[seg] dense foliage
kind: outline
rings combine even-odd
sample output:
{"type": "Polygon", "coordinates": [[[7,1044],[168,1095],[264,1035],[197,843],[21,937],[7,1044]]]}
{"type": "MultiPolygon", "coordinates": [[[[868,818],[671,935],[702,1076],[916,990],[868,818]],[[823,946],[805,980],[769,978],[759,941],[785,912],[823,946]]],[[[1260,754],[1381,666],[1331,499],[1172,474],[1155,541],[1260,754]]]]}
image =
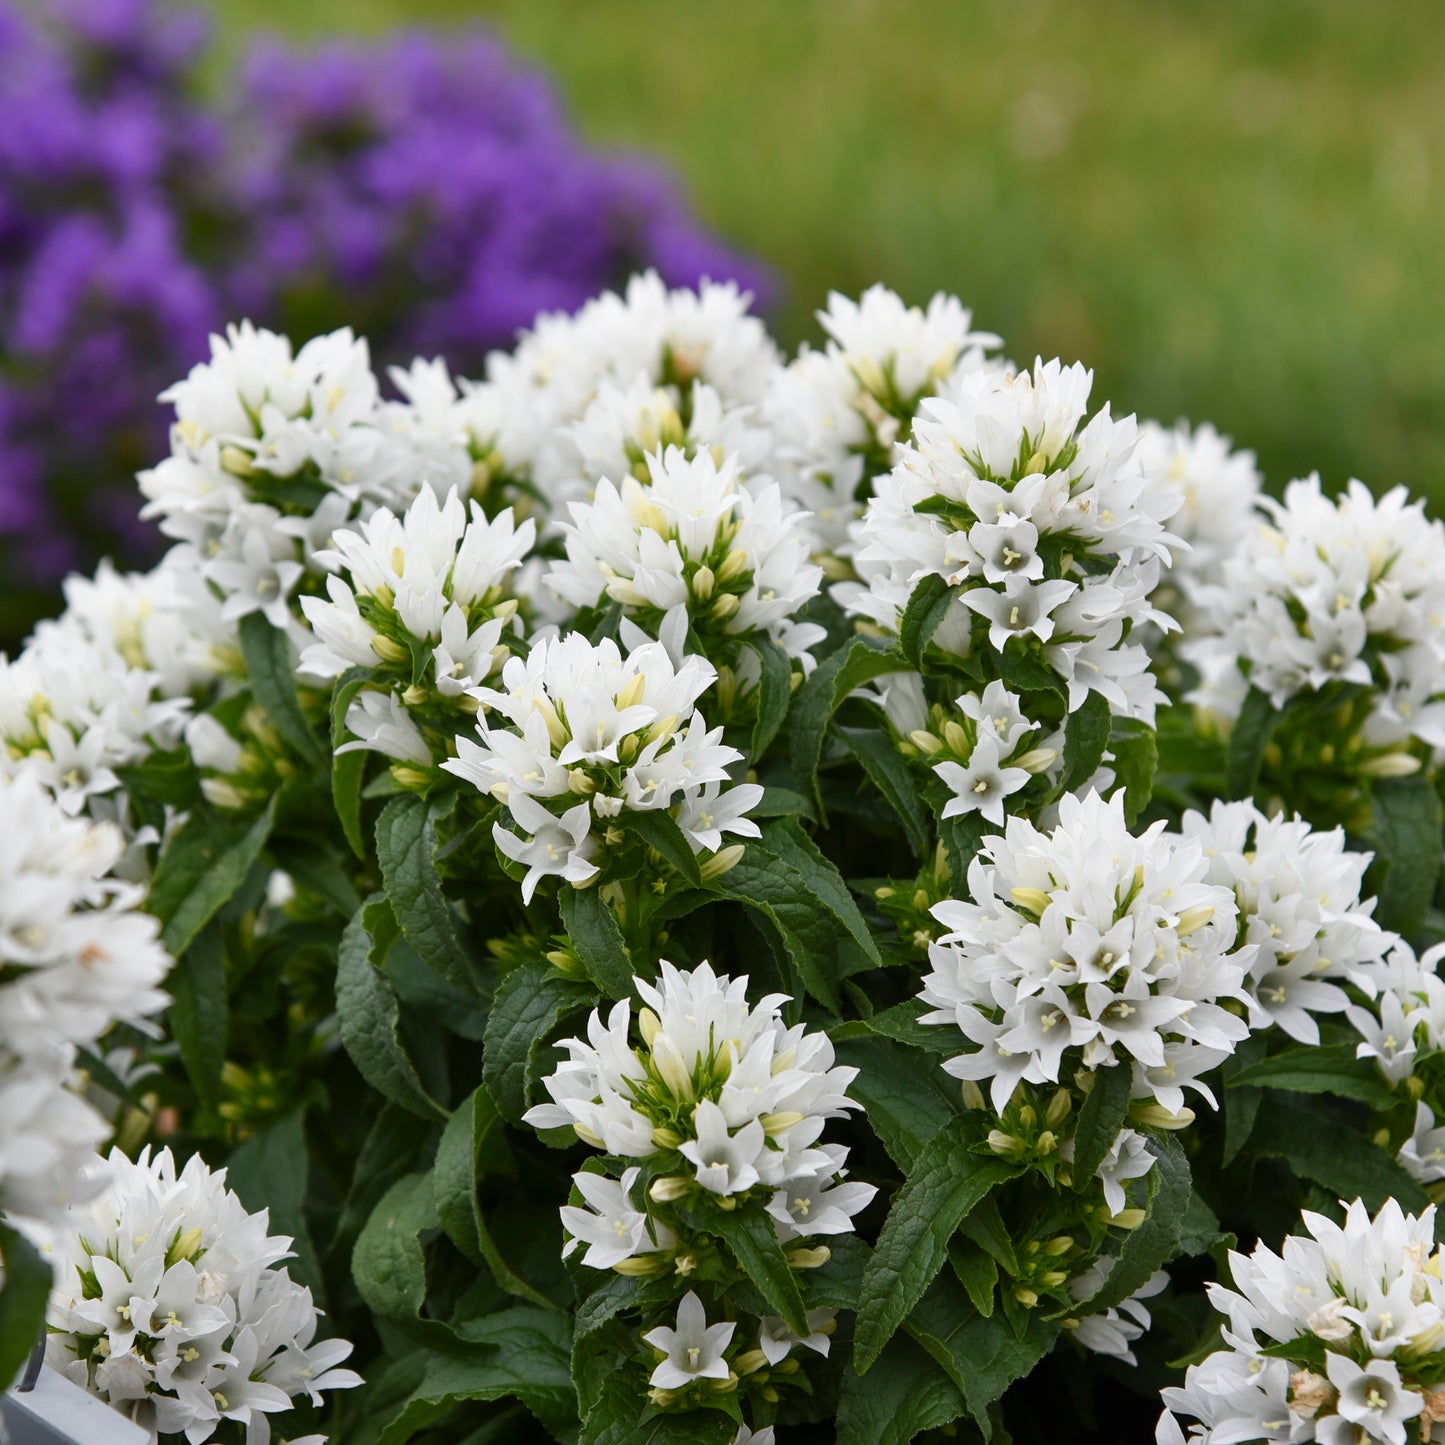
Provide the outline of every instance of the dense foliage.
{"type": "Polygon", "coordinates": [[[65,607],[0,674],[0,728],[16,870],[57,876],[42,914],[32,885],[0,888],[0,1032],[31,1113],[0,1113],[6,1292],[1,1364],[14,1368],[46,1313],[43,1240],[59,1261],[46,1358],[153,1429],[198,1441],[321,1428],[337,1441],[826,1441],[1124,1439],[1160,1421],[1163,1441],[1445,1439],[1445,1315],[1429,1199],[1445,1180],[1439,777],[1445,530],[1399,492],[1328,499],[1313,478],[1264,503],[1251,459],[1206,427],[1166,430],[1091,408],[1091,373],[1056,361],[1015,367],[952,297],[911,309],[880,287],[822,313],[828,344],[785,361],[732,286],[673,291],[649,274],[569,315],[545,315],[473,383],[419,360],[382,396],[365,343],[342,331],[305,343],[238,325],[175,387],[170,451],[139,482],[173,549],[150,574],[70,580],[65,607]]]}

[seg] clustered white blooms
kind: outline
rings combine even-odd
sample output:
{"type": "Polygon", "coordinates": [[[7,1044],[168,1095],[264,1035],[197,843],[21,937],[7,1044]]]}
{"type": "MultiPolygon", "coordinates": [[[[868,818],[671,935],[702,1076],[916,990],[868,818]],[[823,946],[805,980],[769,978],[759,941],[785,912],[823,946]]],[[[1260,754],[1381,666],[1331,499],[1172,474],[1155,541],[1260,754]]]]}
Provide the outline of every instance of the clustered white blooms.
{"type": "Polygon", "coordinates": [[[1202,1443],[1323,1441],[1323,1445],[1356,1445],[1356,1441],[1403,1445],[1409,1439],[1445,1439],[1445,1393],[1441,1386],[1445,1339],[1445,1285],[1434,1239],[1434,1206],[1417,1217],[1405,1215],[1395,1200],[1388,1200],[1373,1219],[1358,1199],[1347,1207],[1343,1226],[1308,1211],[1302,1217],[1308,1236],[1289,1235],[1280,1255],[1259,1244],[1250,1256],[1229,1254],[1235,1289],[1210,1284],[1210,1300],[1227,1322],[1221,1330],[1227,1347],[1188,1369],[1185,1386],[1162,1391],[1167,1410],[1158,1427],[1159,1445],[1183,1445],[1185,1437],[1175,1415],[1194,1417],[1189,1439],[1202,1443]]]}
{"type": "MultiPolygon", "coordinates": [[[[836,1064],[828,1035],[784,1024],[779,1007],[787,996],[769,995],[750,1007],[746,997],[748,978],[717,975],[705,961],[689,972],[663,961],[658,984],[633,980],[643,1004],[636,1021],[640,1047],[632,1041],[632,1007],[626,999],[614,1004],[605,1021],[594,1010],[586,1038],[562,1042],[569,1056],[543,1082],[553,1102],[532,1107],[524,1118],[538,1129],[570,1128],[587,1143],[623,1159],[667,1162],[674,1174],[653,1182],[650,1199],[664,1203],[694,1189],[724,1198],[762,1193],[780,1239],[790,1244],[802,1238],[851,1232],[853,1218],[877,1192],[868,1184],[843,1182],[846,1148],[818,1143],[826,1121],[859,1106],[845,1092],[858,1071],[836,1064]]],[[[691,1244],[653,1218],[655,1211],[636,1194],[637,1168],[628,1168],[618,1185],[583,1172],[575,1180],[591,1211],[568,1207],[563,1216],[572,1242],[588,1243],[587,1265],[616,1269],[641,1256],[657,1255],[686,1274],[691,1244]]]]}
{"type": "Polygon", "coordinates": [[[342,747],[375,749],[401,761],[430,766],[435,757],[418,721],[436,708],[476,711],[469,692],[496,671],[522,641],[519,603],[509,586],[513,573],[534,544],[536,527],[532,519],[516,524],[510,507],[489,520],[474,500],[468,510],[454,489],[442,504],[430,488],[421,491],[401,519],[384,506],[356,528],[333,533],[334,548],[315,553],[315,561],[329,570],[327,599],[307,595],[300,604],[319,641],[301,653],[301,670],[320,678],[337,678],[354,666],[380,670],[391,686],[361,691],[346,715],[347,728],[360,740],[342,747]]]}
{"type": "Polygon", "coordinates": [[[1177,491],[1149,489],[1149,479],[1134,458],[1134,419],[1115,422],[1106,407],[1085,423],[1092,373],[1081,366],[1038,361],[1031,371],[974,370],[960,376],[944,398],[926,401],[894,471],[880,478],[857,533],[856,563],[866,585],[842,583],[836,591],[849,610],[889,634],[897,633],[910,599],[921,581],[934,576],[956,591],[932,641],[946,651],[968,658],[978,646],[1042,663],[1066,684],[1071,711],[1097,690],[1116,714],[1153,723],[1155,703],[1163,699],[1149,671],[1148,654],[1128,635],[1143,624],[1174,625],[1149,602],[1174,539],[1163,525],[1180,503],[1177,491]]]}
{"type": "MultiPolygon", "coordinates": [[[[290,1238],[268,1235],[268,1211],[251,1214],[225,1184],[225,1170],[212,1172],[197,1155],[178,1173],[169,1149],[151,1158],[148,1148],[135,1163],[117,1151],[95,1169],[102,1191],[59,1221],[53,1240],[58,1282],[48,1312],[47,1362],[153,1432],[185,1435],[192,1445],[208,1440],[227,1419],[245,1425],[248,1445],[266,1445],[271,1437],[270,1414],[289,1409],[300,1396],[321,1404],[323,1391],[360,1385],[359,1375],[337,1367],[352,1351],[346,1340],[314,1341],[319,1316],[310,1292],[276,1265],[290,1254],[290,1238]]],[[[324,1437],[314,1434],[292,1445],[318,1445],[324,1437]]]]}
{"type": "Polygon", "coordinates": [[[157,920],[137,910],[145,890],[111,876],[126,844],[116,826],[67,816],[35,778],[23,776],[0,782],[0,990],[0,1209],[41,1219],[50,1218],[83,1188],[83,1168],[109,1133],[108,1123],[74,1091],[78,1049],[93,1047],[117,1020],[140,1025],[169,1001],[159,987],[172,962],[160,943],[157,920]]]}
{"type": "Polygon", "coordinates": [[[1313,1014],[1343,1012],[1350,1000],[1337,980],[1368,981],[1371,969],[1397,941],[1371,918],[1375,900],[1359,899],[1371,854],[1348,851],[1343,830],[1317,831],[1298,818],[1267,817],[1249,802],[1214,802],[1208,819],[1193,809],[1185,812],[1180,833],[1202,847],[1208,860],[1207,881],[1232,889],[1238,908],[1239,940],[1256,948],[1247,978],[1253,1028],[1277,1026],[1298,1042],[1316,1044],[1321,1036],[1313,1014]]]}
{"type": "MultiPolygon", "coordinates": [[[[593,446],[612,426],[588,410],[611,388],[629,391],[642,378],[649,388],[664,388],[673,409],[685,409],[695,381],[705,383],[722,407],[755,406],[779,363],[778,353],[762,322],[747,313],[750,296],[732,284],[703,283],[698,290],[668,290],[654,271],[631,278],[623,295],[607,293],[589,302],[574,315],[542,314],[511,351],[488,356],[486,380],[468,388],[469,427],[497,470],[527,482],[550,512],[560,512],[568,501],[586,498],[599,475],[593,446]]],[[[711,424],[703,421],[697,438],[727,444],[731,431],[709,436],[711,424]]]]}
{"type": "Polygon", "coordinates": [[[1263,483],[1252,451],[1232,450],[1232,442],[1207,423],[1192,428],[1183,420],[1170,429],[1150,420],[1140,421],[1135,457],[1152,490],[1182,494],[1182,504],[1170,519],[1170,531],[1187,546],[1174,549],[1173,564],[1160,585],[1182,595],[1169,597],[1164,609],[1178,614],[1188,636],[1208,622],[1196,617],[1191,601],[1199,587],[1217,578],[1225,561],[1233,556],[1257,520],[1256,506],[1263,483]]]}
{"type": "Polygon", "coordinates": [[[567,557],[550,568],[547,585],[573,606],[592,609],[609,600],[654,636],[685,634],[689,626],[705,644],[713,634],[732,639],[762,633],[809,669],[812,661],[807,649],[825,637],[822,626],[794,621],[795,615],[819,590],[822,571],[809,562],[803,515],[785,504],[777,483],[761,475],[745,479],[734,456],[719,463],[710,450],[690,457],[679,447],[645,456],[646,478],[623,474],[619,485],[604,477],[591,501],[570,503],[571,522],[564,524],[567,557]]]}
{"type": "Polygon", "coordinates": [[[1278,709],[1295,696],[1339,682],[1371,689],[1368,713],[1359,736],[1346,740],[1349,753],[1364,749],[1366,766],[1382,767],[1376,750],[1401,750],[1415,742],[1431,749],[1445,747],[1445,529],[1400,487],[1377,499],[1357,480],[1334,502],[1323,495],[1318,475],[1289,483],[1282,501],[1260,498],[1267,515],[1224,563],[1216,585],[1198,588],[1197,603],[1214,631],[1187,644],[1183,653],[1200,670],[1201,683],[1190,699],[1226,717],[1236,716],[1248,687],[1257,687],[1278,709]]]}
{"type": "MultiPolygon", "coordinates": [[[[1130,1068],[1132,1098],[1153,1101],[1169,1115],[1184,1119],[1184,1088],[1191,1087],[1214,1102],[1200,1075],[1223,1060],[1248,1033],[1248,1025],[1222,1005],[1248,1002],[1243,986],[1256,946],[1236,947],[1236,903],[1229,889],[1207,881],[1208,861],[1198,842],[1169,838],[1160,822],[1136,837],[1126,827],[1121,794],[1107,802],[1094,792],[1062,799],[1058,827],[1046,834],[1025,819],[1010,818],[1004,836],[987,838],[969,870],[970,901],[944,901],[931,912],[950,931],[929,949],[931,968],[921,996],[933,1009],[922,1022],[957,1027],[975,1048],[943,1065],[962,1080],[988,1085],[994,1109],[1001,1115],[1019,1084],[1056,1084],[1082,1069],[1130,1068]]],[[[1122,1205],[1121,1180],[1147,1172],[1151,1161],[1135,1131],[1125,1130],[1099,1172],[1122,1205]]]]}
{"type": "Polygon", "coordinates": [[[744,815],[762,798],[758,784],[729,784],[728,766],[742,754],[721,742],[722,728],[709,729],[695,704],[717,675],[706,659],[691,655],[676,666],[662,642],[641,642],[625,654],[609,639],[595,646],[580,632],[539,640],[525,659],[513,657],[503,667],[500,689],[481,687],[471,693],[484,707],[477,729],[482,744],[458,736],[456,757],[441,766],[503,802],[521,835],[496,823],[493,836],[504,854],[527,866],[522,895],[528,903],[542,878],[553,875],[583,887],[600,874],[597,860],[611,821],[626,811],[664,810],[675,819],[693,850],[721,857],[722,833],[758,837],[758,827],[744,815]]]}
{"type": "Polygon", "coordinates": [[[859,497],[859,488],[895,463],[898,444],[909,439],[912,423],[925,398],[946,392],[952,379],[991,364],[990,353],[1001,344],[998,336],[973,330],[971,312],[954,297],[939,292],[925,309],[907,305],[887,287],[875,284],[856,301],[833,292],[818,319],[830,339],[821,351],[804,346],[792,363],[776,371],[762,409],[776,433],[790,492],[811,512],[818,551],[843,556],[851,550],[849,527],[861,516],[866,496],[859,497]]]}

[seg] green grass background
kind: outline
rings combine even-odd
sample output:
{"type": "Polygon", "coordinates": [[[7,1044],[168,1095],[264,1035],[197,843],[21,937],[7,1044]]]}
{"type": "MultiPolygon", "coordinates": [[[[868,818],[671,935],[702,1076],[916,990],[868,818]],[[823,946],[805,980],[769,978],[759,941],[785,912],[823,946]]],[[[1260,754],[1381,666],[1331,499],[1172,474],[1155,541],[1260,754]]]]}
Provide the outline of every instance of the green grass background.
{"type": "Polygon", "coordinates": [[[1273,485],[1318,467],[1332,487],[1357,474],[1378,489],[1401,481],[1445,504],[1445,6],[1438,0],[1248,0],[1204,4],[1170,0],[748,0],[688,4],[658,0],[212,0],[225,60],[259,27],[308,40],[339,33],[375,35],[399,24],[489,22],[519,53],[553,71],[584,134],[596,144],[649,147],[676,167],[703,218],[774,265],[786,287],[776,326],[787,343],[818,334],[811,315],[830,287],[853,292],[880,278],[914,301],[942,288],[958,293],[1021,361],[1057,354],[1096,367],[1096,398],[1145,416],[1209,419],[1258,452],[1273,485]]]}

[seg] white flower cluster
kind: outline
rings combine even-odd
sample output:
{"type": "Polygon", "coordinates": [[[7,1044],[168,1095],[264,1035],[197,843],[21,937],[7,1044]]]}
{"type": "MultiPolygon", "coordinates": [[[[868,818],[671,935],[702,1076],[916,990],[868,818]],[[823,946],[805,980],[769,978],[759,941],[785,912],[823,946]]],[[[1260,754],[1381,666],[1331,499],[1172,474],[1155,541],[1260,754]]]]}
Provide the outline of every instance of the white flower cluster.
{"type": "Polygon", "coordinates": [[[819,551],[841,555],[849,551],[849,529],[862,513],[859,487],[895,462],[898,443],[909,440],[912,423],[924,398],[946,393],[952,379],[990,364],[989,353],[1001,343],[997,336],[972,330],[972,314],[954,297],[938,293],[925,309],[906,305],[893,291],[875,284],[856,301],[831,292],[826,309],[816,314],[829,339],[822,351],[804,347],[789,365],[776,371],[763,411],[777,434],[780,454],[788,465],[789,489],[811,513],[819,551]]]}
{"type": "Polygon", "coordinates": [[[1326,1445],[1354,1445],[1358,1442],[1406,1445],[1407,1439],[1445,1439],[1445,1390],[1440,1387],[1445,1359],[1445,1294],[1441,1253],[1435,1248],[1433,1205],[1418,1217],[1405,1215],[1395,1200],[1388,1200],[1373,1219],[1359,1200],[1348,1206],[1343,1226],[1315,1213],[1302,1215],[1308,1236],[1289,1235],[1280,1255],[1259,1244],[1249,1257],[1230,1253],[1234,1289],[1209,1285],[1210,1300],[1227,1321],[1221,1332],[1228,1347],[1188,1370],[1185,1386],[1162,1391],[1167,1410],[1157,1432],[1161,1445],[1183,1445],[1185,1437],[1175,1415],[1194,1417],[1189,1439],[1202,1443],[1319,1441],[1326,1445]]]}
{"type": "Polygon", "coordinates": [[[822,571],[810,563],[802,514],[786,506],[777,484],[764,477],[744,478],[734,457],[718,462],[709,450],[690,457],[679,447],[645,455],[646,481],[624,474],[619,485],[601,479],[592,501],[570,503],[571,522],[565,525],[567,559],[551,567],[547,584],[574,607],[593,608],[609,599],[655,636],[668,627],[684,635],[689,624],[700,638],[761,633],[810,667],[808,648],[824,638],[824,628],[793,621],[795,615],[819,590],[822,571]]]}
{"type": "Polygon", "coordinates": [[[642,642],[625,655],[610,639],[595,646],[579,633],[539,640],[525,659],[512,657],[502,669],[501,690],[483,687],[472,690],[485,711],[477,726],[482,745],[459,736],[456,756],[441,766],[504,803],[521,836],[496,823],[493,836],[501,851],[528,867],[522,891],[527,903],[543,877],[557,876],[579,887],[596,878],[602,841],[593,824],[604,830],[624,811],[666,810],[675,820],[695,852],[718,852],[724,833],[756,838],[759,829],[745,815],[762,797],[756,784],[728,785],[727,767],[742,755],[721,742],[722,728],[709,730],[695,703],[717,675],[707,660],[691,655],[676,666],[662,643],[642,642]]]}
{"type": "Polygon", "coordinates": [[[944,1067],[960,1079],[989,1083],[994,1109],[1001,1114],[1019,1083],[1046,1084],[1066,1079],[1065,1052],[1087,1069],[1131,1067],[1133,1098],[1153,1100],[1174,1115],[1183,1109],[1186,1084],[1213,1101],[1198,1076],[1224,1059],[1249,1031],[1246,1023],[1221,1005],[1227,1001],[1247,1002],[1243,984],[1255,947],[1236,948],[1236,904],[1230,890],[1207,881],[1208,862],[1198,842],[1169,838],[1158,823],[1136,838],[1125,825],[1121,794],[1108,803],[1092,792],[1062,799],[1058,827],[1046,834],[1024,819],[1010,818],[1004,837],[989,837],[968,871],[972,901],[944,901],[931,912],[950,931],[929,949],[932,967],[921,996],[934,1010],[922,1022],[956,1026],[976,1048],[948,1061],[944,1067]]]}
{"type": "Polygon", "coordinates": [[[269,1235],[267,1211],[251,1214],[225,1186],[225,1170],[212,1172],[198,1155],[178,1174],[168,1149],[152,1159],[147,1149],[134,1164],[117,1150],[97,1171],[103,1190],[85,1206],[74,1207],[56,1230],[57,1285],[48,1311],[47,1363],[155,1433],[185,1435],[192,1445],[209,1440],[225,1420],[245,1425],[248,1445],[267,1445],[271,1437],[269,1414],[289,1409],[299,1396],[321,1404],[323,1391],[360,1385],[359,1375],[337,1367],[352,1351],[346,1340],[314,1341],[318,1315],[309,1290],[295,1283],[278,1263],[289,1255],[290,1238],[269,1235]]]}
{"type": "Polygon", "coordinates": [[[1231,450],[1232,442],[1207,423],[1192,428],[1183,420],[1171,429],[1149,420],[1140,421],[1135,459],[1148,480],[1149,491],[1181,494],[1184,502],[1170,520],[1170,531],[1188,546],[1175,549],[1173,564],[1160,585],[1183,594],[1178,600],[1171,596],[1166,610],[1177,608],[1187,636],[1193,634],[1198,624],[1190,601],[1200,585],[1216,580],[1224,563],[1236,552],[1254,525],[1262,481],[1253,452],[1231,450]]]}
{"type": "Polygon", "coordinates": [[[510,507],[489,520],[474,500],[469,512],[454,489],[441,504],[432,490],[423,488],[401,519],[384,506],[355,528],[333,533],[334,549],[315,553],[315,560],[333,573],[327,580],[329,600],[307,595],[300,604],[319,641],[301,653],[301,670],[320,678],[336,678],[354,666],[389,672],[393,687],[361,691],[346,715],[347,726],[360,740],[341,749],[371,748],[401,761],[431,766],[434,752],[409,710],[440,705],[475,711],[466,695],[506,661],[522,632],[517,600],[510,590],[511,576],[533,545],[536,527],[531,519],[516,525],[510,507]]]}
{"type": "Polygon", "coordinates": [[[1044,664],[1067,685],[1070,709],[1078,709],[1090,691],[1100,691],[1116,714],[1152,722],[1159,694],[1143,647],[1125,639],[1144,623],[1173,626],[1149,601],[1174,539],[1162,526],[1179,504],[1177,492],[1149,490],[1149,479],[1134,458],[1135,428],[1132,418],[1115,423],[1106,407],[1084,423],[1093,374],[1082,367],[1040,362],[1018,374],[976,369],[959,377],[944,399],[926,401],[896,468],[879,482],[857,533],[857,566],[867,585],[841,584],[840,601],[887,633],[896,633],[914,589],[932,575],[957,591],[932,641],[945,650],[967,658],[983,638],[995,654],[1012,645],[1018,655],[1044,664]]]}
{"type": "Polygon", "coordinates": [[[633,980],[644,1006],[636,1017],[640,1048],[631,1041],[632,1009],[626,999],[615,1004],[605,1021],[594,1011],[586,1038],[563,1041],[569,1056],[544,1082],[553,1102],[533,1107],[524,1117],[537,1128],[570,1128],[590,1145],[626,1159],[663,1161],[674,1173],[653,1180],[648,1200],[637,1197],[638,1168],[628,1168],[619,1184],[584,1172],[575,1181],[590,1209],[565,1208],[562,1216],[572,1241],[589,1245],[584,1262],[595,1268],[625,1268],[628,1261],[651,1256],[685,1274],[694,1266],[686,1256],[691,1246],[657,1214],[657,1207],[697,1189],[726,1199],[761,1192],[780,1239],[787,1243],[812,1236],[852,1232],[852,1218],[877,1192],[868,1184],[842,1182],[847,1148],[818,1143],[826,1121],[858,1106],[845,1092],[858,1071],[836,1064],[828,1035],[785,1024],[778,1009],[786,996],[771,994],[749,1008],[746,979],[716,975],[706,961],[688,973],[663,961],[658,985],[633,980]]]}
{"type": "Polygon", "coordinates": [[[159,987],[172,962],[158,941],[159,924],[137,908],[144,890],[110,876],[126,845],[118,828],[67,816],[33,777],[0,781],[0,985],[0,1209],[45,1220],[76,1196],[85,1164],[110,1128],[91,1106],[71,1090],[79,1047],[92,1048],[117,1020],[139,1025],[169,1001],[159,987]]]}
{"type": "MultiPolygon", "coordinates": [[[[664,388],[671,410],[685,410],[690,399],[705,412],[713,401],[697,401],[692,384],[702,381],[724,409],[756,404],[779,364],[777,350],[761,322],[746,311],[751,297],[732,284],[703,283],[698,290],[668,290],[654,271],[631,278],[623,295],[605,293],[573,314],[543,314],[510,352],[489,355],[486,380],[469,390],[470,430],[501,470],[528,480],[550,512],[560,512],[567,501],[587,498],[601,462],[614,467],[613,445],[631,435],[646,438],[647,421],[628,419],[640,378],[647,389],[664,388]],[[601,400],[605,411],[589,414],[589,408],[601,400]],[[624,436],[618,438],[613,426],[621,418],[624,436]],[[610,394],[619,389],[632,401],[610,394]]],[[[737,424],[701,419],[694,434],[699,442],[730,444],[737,424]]]]}
{"type": "Polygon", "coordinates": [[[324,545],[333,529],[381,504],[404,507],[422,486],[472,488],[475,466],[465,406],[441,363],[422,363],[392,377],[407,400],[383,403],[366,344],[347,329],[311,340],[294,353],[288,339],[244,323],[211,340],[212,357],[162,396],[176,408],[171,455],[138,479],[149,502],[142,515],[160,518],[161,531],[183,543],[182,556],[223,598],[221,617],[229,623],[258,611],[300,643],[306,640],[291,611],[291,598],[304,577],[311,554],[324,545]]]}
{"type": "Polygon", "coordinates": [[[1415,741],[1431,748],[1445,747],[1445,524],[1426,517],[1422,502],[1411,503],[1403,486],[1377,499],[1357,480],[1334,502],[1323,495],[1318,475],[1290,483],[1281,502],[1262,497],[1260,504],[1269,514],[1224,563],[1217,585],[1198,588],[1196,602],[1211,620],[1214,632],[1187,645],[1184,654],[1200,670],[1201,683],[1190,699],[1229,718],[1236,715],[1248,686],[1258,687],[1279,708],[1295,695],[1342,682],[1372,689],[1370,708],[1360,736],[1349,740],[1350,748],[1399,749],[1415,741]]]}
{"type": "Polygon", "coordinates": [[[1362,980],[1396,940],[1371,918],[1375,900],[1360,901],[1360,891],[1371,854],[1348,851],[1343,830],[1317,831],[1299,819],[1268,818],[1249,802],[1214,802],[1209,818],[1191,809],[1182,818],[1181,834],[1201,846],[1208,861],[1206,881],[1232,889],[1238,906],[1239,941],[1256,947],[1246,980],[1254,1028],[1276,1026],[1301,1043],[1317,1044],[1321,1035],[1313,1014],[1343,1012],[1350,999],[1334,979],[1362,980]]]}

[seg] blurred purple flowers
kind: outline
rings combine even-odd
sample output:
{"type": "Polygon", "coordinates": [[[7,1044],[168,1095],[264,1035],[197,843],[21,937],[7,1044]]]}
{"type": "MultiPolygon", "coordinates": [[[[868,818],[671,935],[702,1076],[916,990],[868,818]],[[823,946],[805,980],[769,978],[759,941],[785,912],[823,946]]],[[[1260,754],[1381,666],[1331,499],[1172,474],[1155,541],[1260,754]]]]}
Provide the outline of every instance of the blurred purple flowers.
{"type": "Polygon", "coordinates": [[[481,374],[483,357],[543,310],[567,310],[646,265],[675,285],[728,277],[759,290],[760,272],[693,222],[668,176],[648,160],[588,152],[573,132],[550,85],[486,36],[405,34],[376,45],[336,44],[301,52],[268,41],[255,48],[223,102],[208,99],[197,76],[207,33],[201,18],[144,0],[71,0],[49,6],[47,25],[0,0],[0,568],[0,591],[45,584],[102,554],[142,556],[147,544],[131,474],[164,448],[164,415],[154,396],[205,354],[207,333],[243,315],[301,337],[349,323],[370,339],[378,363],[442,354],[458,374],[481,374]]]}

